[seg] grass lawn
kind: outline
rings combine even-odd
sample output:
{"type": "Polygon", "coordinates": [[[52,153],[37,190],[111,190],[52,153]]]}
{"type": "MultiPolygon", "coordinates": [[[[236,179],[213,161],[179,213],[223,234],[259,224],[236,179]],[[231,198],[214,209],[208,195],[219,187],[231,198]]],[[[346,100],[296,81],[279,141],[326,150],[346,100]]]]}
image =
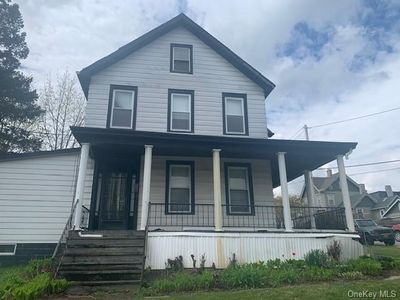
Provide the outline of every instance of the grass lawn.
{"type": "Polygon", "coordinates": [[[368,299],[381,299],[387,298],[394,299],[400,299],[400,277],[399,279],[387,280],[360,281],[354,282],[336,282],[304,285],[290,286],[275,288],[234,291],[208,292],[175,295],[171,295],[167,297],[150,297],[141,299],[158,299],[181,300],[185,299],[202,300],[236,300],[247,300],[270,299],[276,300],[283,299],[292,299],[317,300],[326,299],[331,300],[348,299],[356,298],[355,295],[351,298],[348,295],[349,291],[360,292],[364,290],[377,293],[376,298],[370,297],[368,299]],[[387,290],[392,297],[383,297],[379,292],[387,290]]]}
{"type": "Polygon", "coordinates": [[[387,256],[389,256],[395,258],[400,259],[400,247],[396,246],[389,246],[379,245],[375,245],[373,246],[369,246],[368,249],[369,252],[374,255],[387,256]]]}

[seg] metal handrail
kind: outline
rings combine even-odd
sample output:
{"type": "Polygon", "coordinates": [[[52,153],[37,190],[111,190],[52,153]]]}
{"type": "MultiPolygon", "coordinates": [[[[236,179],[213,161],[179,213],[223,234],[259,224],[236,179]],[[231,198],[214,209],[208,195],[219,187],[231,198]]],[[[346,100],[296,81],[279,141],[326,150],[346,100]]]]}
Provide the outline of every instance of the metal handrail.
{"type": "MultiPolygon", "coordinates": [[[[54,250],[52,255],[52,259],[55,259],[60,249],[61,244],[65,239],[65,247],[63,250],[54,273],[54,277],[58,276],[57,275],[66,251],[67,247],[67,242],[66,240],[69,232],[73,227],[72,222],[76,209],[76,208],[80,202],[78,198],[72,207],[71,212],[64,227],[63,231],[57,244],[54,250]]],[[[82,214],[81,223],[82,224],[80,225],[85,224],[85,227],[81,227],[81,228],[86,229],[88,229],[86,225],[90,211],[87,207],[83,206],[82,207],[84,211],[82,214]]]]}
{"type": "Polygon", "coordinates": [[[149,202],[148,205],[148,211],[146,223],[145,228],[144,245],[143,251],[144,251],[142,268],[141,277],[141,283],[143,283],[143,274],[144,276],[146,258],[147,248],[148,231],[149,225],[149,218],[151,211],[151,202],[149,202]]]}
{"type": "Polygon", "coordinates": [[[63,229],[63,231],[57,244],[54,250],[52,257],[54,259],[57,254],[59,248],[66,234],[72,226],[72,219],[74,215],[76,207],[79,202],[79,199],[78,199],[73,206],[71,210],[71,212],[63,229]]]}

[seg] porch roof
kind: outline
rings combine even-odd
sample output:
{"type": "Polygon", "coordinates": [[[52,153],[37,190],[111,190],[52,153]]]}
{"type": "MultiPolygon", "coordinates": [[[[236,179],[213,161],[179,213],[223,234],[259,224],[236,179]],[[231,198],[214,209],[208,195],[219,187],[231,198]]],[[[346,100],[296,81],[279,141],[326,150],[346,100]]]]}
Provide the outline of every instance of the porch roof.
{"type": "Polygon", "coordinates": [[[277,158],[276,152],[286,152],[286,163],[288,182],[302,175],[305,170],[313,170],[335,159],[337,155],[344,155],[356,147],[358,143],[347,142],[304,141],[300,140],[266,139],[260,139],[245,137],[209,136],[201,135],[152,132],[103,128],[81,127],[71,127],[72,132],[79,143],[90,143],[95,150],[113,152],[117,155],[139,153],[143,153],[145,144],[154,145],[153,155],[192,156],[212,157],[211,149],[221,149],[221,158],[228,158],[266,159],[271,161],[271,171],[273,187],[280,186],[277,158]]]}

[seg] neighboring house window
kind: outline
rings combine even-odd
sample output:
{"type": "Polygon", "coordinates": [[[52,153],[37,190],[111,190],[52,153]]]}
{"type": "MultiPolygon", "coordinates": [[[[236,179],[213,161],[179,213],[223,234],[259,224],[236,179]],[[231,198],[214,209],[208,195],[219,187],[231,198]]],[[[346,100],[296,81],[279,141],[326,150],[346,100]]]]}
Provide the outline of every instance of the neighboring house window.
{"type": "Polygon", "coordinates": [[[193,72],[192,67],[193,69],[193,49],[192,45],[176,44],[171,44],[170,72],[179,73],[183,73],[192,74],[193,72]]]}
{"type": "Polygon", "coordinates": [[[380,216],[382,217],[384,215],[385,211],[386,210],[382,209],[380,211],[380,216]]]}
{"type": "Polygon", "coordinates": [[[321,205],[321,196],[318,192],[318,194],[315,194],[315,204],[313,205],[321,205]]]}
{"type": "Polygon", "coordinates": [[[240,163],[225,163],[225,180],[226,194],[227,214],[243,214],[254,215],[254,206],[252,186],[251,168],[250,164],[240,163]]]}
{"type": "Polygon", "coordinates": [[[363,213],[363,209],[361,208],[357,208],[356,211],[358,215],[362,215],[363,213]]]}
{"type": "Polygon", "coordinates": [[[115,128],[131,129],[134,128],[136,106],[137,92],[137,88],[130,86],[123,86],[111,85],[110,90],[109,114],[108,119],[108,127],[115,128]]]}
{"type": "Polygon", "coordinates": [[[2,256],[15,255],[17,246],[16,244],[0,244],[0,256],[2,256]]]}
{"type": "Polygon", "coordinates": [[[189,132],[193,132],[194,122],[194,114],[193,110],[194,102],[194,91],[184,90],[179,90],[169,89],[168,104],[168,131],[189,132]]]}
{"type": "Polygon", "coordinates": [[[333,194],[327,194],[327,198],[328,206],[335,206],[335,195],[333,194]]]}
{"type": "Polygon", "coordinates": [[[167,161],[166,205],[166,213],[173,214],[194,214],[194,162],[172,161],[167,161]]]}
{"type": "Polygon", "coordinates": [[[223,93],[222,97],[223,99],[223,120],[224,134],[241,135],[248,135],[247,112],[247,98],[246,94],[241,94],[223,93]]]}

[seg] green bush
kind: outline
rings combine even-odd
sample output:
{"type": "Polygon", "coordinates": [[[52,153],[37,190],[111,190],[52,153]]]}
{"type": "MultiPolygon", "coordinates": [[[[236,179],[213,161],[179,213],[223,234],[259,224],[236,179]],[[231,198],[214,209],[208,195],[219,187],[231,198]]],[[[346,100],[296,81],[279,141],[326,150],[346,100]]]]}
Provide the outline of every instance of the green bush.
{"type": "Polygon", "coordinates": [[[300,275],[299,271],[293,268],[287,268],[282,270],[275,273],[271,273],[271,278],[270,276],[271,282],[275,285],[273,286],[278,286],[284,284],[292,284],[296,283],[299,279],[300,275]]]}
{"type": "Polygon", "coordinates": [[[223,288],[250,288],[263,287],[267,285],[267,278],[268,280],[267,271],[268,269],[262,265],[254,264],[245,264],[239,266],[231,267],[221,271],[218,277],[218,281],[223,288]]]}
{"type": "Polygon", "coordinates": [[[166,278],[157,280],[148,288],[144,290],[145,295],[166,294],[173,292],[185,292],[214,289],[255,288],[274,287],[301,282],[311,282],[328,281],[337,278],[348,280],[355,280],[363,278],[365,275],[372,276],[376,276],[381,274],[383,269],[389,270],[400,266],[400,262],[392,259],[382,258],[375,260],[369,257],[361,257],[357,259],[351,260],[344,264],[331,258],[323,250],[314,250],[307,254],[304,260],[284,260],[276,259],[265,262],[250,263],[241,265],[235,264],[230,264],[226,269],[218,271],[205,271],[200,274],[192,274],[185,272],[181,272],[175,273],[166,278]]]}
{"type": "Polygon", "coordinates": [[[314,282],[331,280],[334,276],[335,275],[334,270],[330,269],[325,269],[313,266],[306,269],[301,273],[301,277],[303,281],[307,281],[314,282]]]}
{"type": "Polygon", "coordinates": [[[171,277],[157,280],[153,283],[151,287],[147,290],[146,294],[162,294],[174,292],[183,292],[203,290],[209,290],[215,286],[215,281],[211,272],[207,271],[203,273],[194,275],[183,272],[178,273],[171,277]]]}
{"type": "Polygon", "coordinates": [[[380,263],[371,258],[365,257],[360,257],[360,258],[349,261],[349,269],[353,271],[357,271],[360,272],[365,275],[376,276],[381,274],[382,272],[382,267],[380,263]]]}
{"type": "Polygon", "coordinates": [[[0,299],[17,299],[26,300],[37,299],[47,294],[58,293],[65,291],[68,285],[67,281],[63,279],[61,280],[53,279],[50,272],[51,268],[51,260],[48,259],[44,260],[33,260],[25,266],[22,266],[10,268],[3,272],[0,277],[0,299]]]}
{"type": "Polygon", "coordinates": [[[318,249],[316,249],[307,253],[304,260],[306,265],[310,266],[321,267],[326,267],[328,266],[329,258],[327,254],[327,253],[322,250],[318,249]]]}
{"type": "Polygon", "coordinates": [[[377,256],[373,258],[380,263],[382,267],[383,270],[390,270],[397,269],[398,265],[399,265],[399,261],[397,261],[393,258],[391,257],[381,256],[377,256]]]}

